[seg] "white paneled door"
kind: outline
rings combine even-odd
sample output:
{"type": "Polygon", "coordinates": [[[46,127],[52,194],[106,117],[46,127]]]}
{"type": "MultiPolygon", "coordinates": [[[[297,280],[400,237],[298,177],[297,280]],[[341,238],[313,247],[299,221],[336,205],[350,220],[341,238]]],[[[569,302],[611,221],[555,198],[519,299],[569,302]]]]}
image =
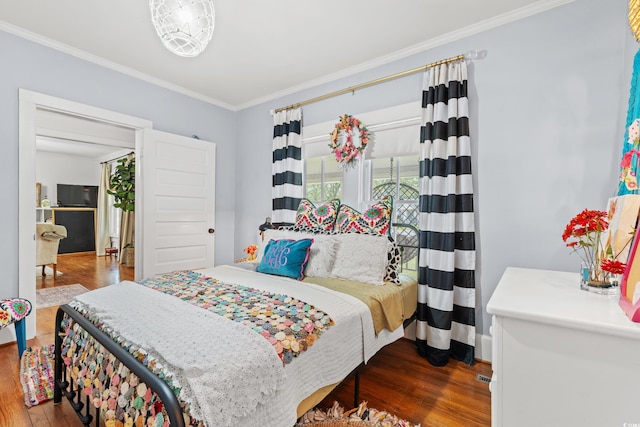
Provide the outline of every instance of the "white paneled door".
{"type": "Polygon", "coordinates": [[[141,210],[136,206],[136,216],[142,213],[142,218],[136,218],[136,224],[141,224],[143,245],[141,278],[147,278],[153,275],[177,270],[210,267],[214,265],[215,143],[153,130],[145,129],[142,156],[138,163],[140,170],[136,171],[144,184],[141,210]]]}

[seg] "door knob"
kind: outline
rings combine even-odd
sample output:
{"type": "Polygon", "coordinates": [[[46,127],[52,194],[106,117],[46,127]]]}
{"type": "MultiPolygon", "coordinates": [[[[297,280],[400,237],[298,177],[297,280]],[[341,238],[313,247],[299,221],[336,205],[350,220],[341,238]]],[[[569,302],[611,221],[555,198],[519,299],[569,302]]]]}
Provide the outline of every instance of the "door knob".
{"type": "Polygon", "coordinates": [[[209,234],[214,234],[215,230],[214,228],[209,228],[208,231],[209,234]]]}

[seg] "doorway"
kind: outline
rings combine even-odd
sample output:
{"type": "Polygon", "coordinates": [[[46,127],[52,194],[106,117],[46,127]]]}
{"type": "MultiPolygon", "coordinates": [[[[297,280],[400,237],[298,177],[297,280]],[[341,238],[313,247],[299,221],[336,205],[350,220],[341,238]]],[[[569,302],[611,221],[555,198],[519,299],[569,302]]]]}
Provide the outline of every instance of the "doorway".
{"type": "MultiPolygon", "coordinates": [[[[80,124],[79,130],[84,126],[106,127],[130,133],[133,137],[133,150],[136,154],[141,152],[143,138],[142,134],[145,129],[151,129],[153,122],[114,112],[21,89],[19,95],[20,102],[19,127],[19,295],[32,301],[36,300],[36,282],[33,265],[35,258],[35,210],[34,201],[36,197],[36,136],[45,134],[65,140],[76,140],[77,144],[75,149],[90,149],[90,143],[63,129],[56,129],[48,120],[54,117],[63,122],[80,124]]],[[[27,320],[27,338],[34,337],[36,328],[34,316],[30,316],[27,320]]],[[[137,215],[135,229],[136,241],[142,244],[140,234],[142,229],[141,220],[142,215],[137,215]]],[[[137,191],[136,200],[138,200],[142,192],[142,183],[140,179],[140,172],[136,170],[137,191]]],[[[136,251],[136,264],[140,265],[137,261],[142,248],[136,251]]],[[[110,144],[103,140],[102,144],[110,144]]]]}
{"type": "Polygon", "coordinates": [[[36,141],[36,188],[40,190],[36,197],[36,231],[38,235],[44,231],[63,227],[67,237],[60,240],[43,240],[36,235],[36,290],[72,284],[84,284],[82,277],[95,277],[98,285],[115,283],[121,273],[128,277],[133,277],[133,259],[123,258],[119,243],[120,227],[122,212],[114,206],[113,196],[108,196],[101,190],[114,168],[115,160],[129,155],[135,148],[134,130],[123,131],[116,126],[100,123],[88,123],[85,119],[37,109],[36,121],[38,125],[36,141]],[[96,275],[94,270],[103,270],[109,264],[110,274],[96,275]],[[113,256],[105,257],[107,248],[113,248],[113,256]],[[93,258],[101,259],[102,263],[96,264],[93,258]],[[47,264],[58,261],[55,265],[47,264]]]}

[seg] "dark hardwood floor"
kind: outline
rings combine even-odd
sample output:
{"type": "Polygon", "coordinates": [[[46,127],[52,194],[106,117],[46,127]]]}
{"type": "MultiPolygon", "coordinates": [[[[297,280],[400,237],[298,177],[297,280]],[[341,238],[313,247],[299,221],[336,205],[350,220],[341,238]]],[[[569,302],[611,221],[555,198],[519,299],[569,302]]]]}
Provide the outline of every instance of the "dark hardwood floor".
{"type": "MultiPolygon", "coordinates": [[[[434,367],[417,355],[413,342],[402,339],[384,348],[360,371],[360,400],[368,401],[368,407],[389,411],[411,422],[427,427],[490,426],[490,394],[487,384],[475,380],[476,373],[491,377],[491,366],[483,361],[471,366],[453,360],[447,367],[434,367]]],[[[15,343],[0,346],[0,427],[81,427],[82,425],[67,402],[54,406],[52,401],[26,409],[19,379],[19,360],[15,343]]],[[[96,257],[91,254],[79,255],[64,255],[59,257],[58,269],[64,273],[55,280],[49,276],[36,278],[36,286],[40,288],[79,283],[91,290],[133,278],[133,269],[119,266],[114,258],[96,257]]],[[[53,328],[57,306],[36,310],[37,328],[36,337],[28,342],[28,346],[39,346],[54,343],[53,328]]],[[[319,406],[327,408],[337,401],[346,408],[353,407],[353,377],[349,377],[328,396],[319,406]]]]}

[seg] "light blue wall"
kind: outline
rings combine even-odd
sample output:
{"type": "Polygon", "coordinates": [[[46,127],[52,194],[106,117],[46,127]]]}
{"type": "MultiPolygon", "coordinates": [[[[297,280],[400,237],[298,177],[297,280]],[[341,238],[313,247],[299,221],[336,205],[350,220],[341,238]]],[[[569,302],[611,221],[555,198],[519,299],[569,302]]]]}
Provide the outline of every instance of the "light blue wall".
{"type": "Polygon", "coordinates": [[[18,91],[21,88],[153,121],[155,129],[186,136],[198,135],[201,139],[215,142],[217,146],[216,180],[218,184],[216,195],[216,264],[233,262],[233,248],[235,189],[228,177],[234,176],[235,168],[236,113],[177,93],[43,46],[4,32],[0,32],[0,51],[3,55],[0,70],[0,143],[3,154],[0,158],[0,181],[2,185],[3,208],[0,212],[0,222],[3,226],[3,237],[0,241],[0,258],[4,278],[0,282],[0,297],[18,296],[18,91]]]}
{"type": "MultiPolygon", "coordinates": [[[[478,258],[478,331],[488,334],[489,318],[483,310],[506,266],[575,271],[579,259],[564,247],[560,235],[567,221],[582,208],[605,208],[607,198],[615,194],[632,59],[637,47],[626,25],[626,2],[603,0],[578,0],[570,4],[415,55],[384,66],[234,113],[0,31],[0,50],[4,55],[0,72],[0,142],[3,152],[0,168],[4,205],[0,217],[5,232],[0,247],[4,279],[0,284],[0,295],[17,295],[18,284],[18,88],[22,88],[152,120],[156,129],[188,136],[195,135],[217,143],[216,242],[216,263],[228,263],[243,255],[242,248],[257,241],[257,227],[271,211],[271,161],[272,109],[475,49],[487,50],[487,58],[470,64],[471,129],[473,146],[478,258]]],[[[305,125],[332,120],[345,113],[355,114],[418,100],[422,84],[420,74],[303,107],[305,125]]]]}
{"type": "MultiPolygon", "coordinates": [[[[506,267],[513,266],[555,270],[577,271],[579,257],[570,254],[561,239],[562,229],[573,215],[585,208],[605,208],[608,198],[615,195],[629,83],[631,57],[637,48],[626,24],[626,2],[603,0],[578,0],[573,3],[454,42],[361,74],[240,111],[238,115],[238,170],[236,176],[236,256],[242,256],[241,249],[256,238],[256,228],[270,211],[271,191],[271,119],[270,110],[475,49],[487,50],[487,58],[470,63],[470,102],[477,237],[478,332],[487,334],[490,321],[485,306],[506,267]]],[[[419,100],[422,75],[414,75],[360,91],[303,107],[304,123],[308,125],[335,119],[345,113],[354,114],[419,100]]]]}

